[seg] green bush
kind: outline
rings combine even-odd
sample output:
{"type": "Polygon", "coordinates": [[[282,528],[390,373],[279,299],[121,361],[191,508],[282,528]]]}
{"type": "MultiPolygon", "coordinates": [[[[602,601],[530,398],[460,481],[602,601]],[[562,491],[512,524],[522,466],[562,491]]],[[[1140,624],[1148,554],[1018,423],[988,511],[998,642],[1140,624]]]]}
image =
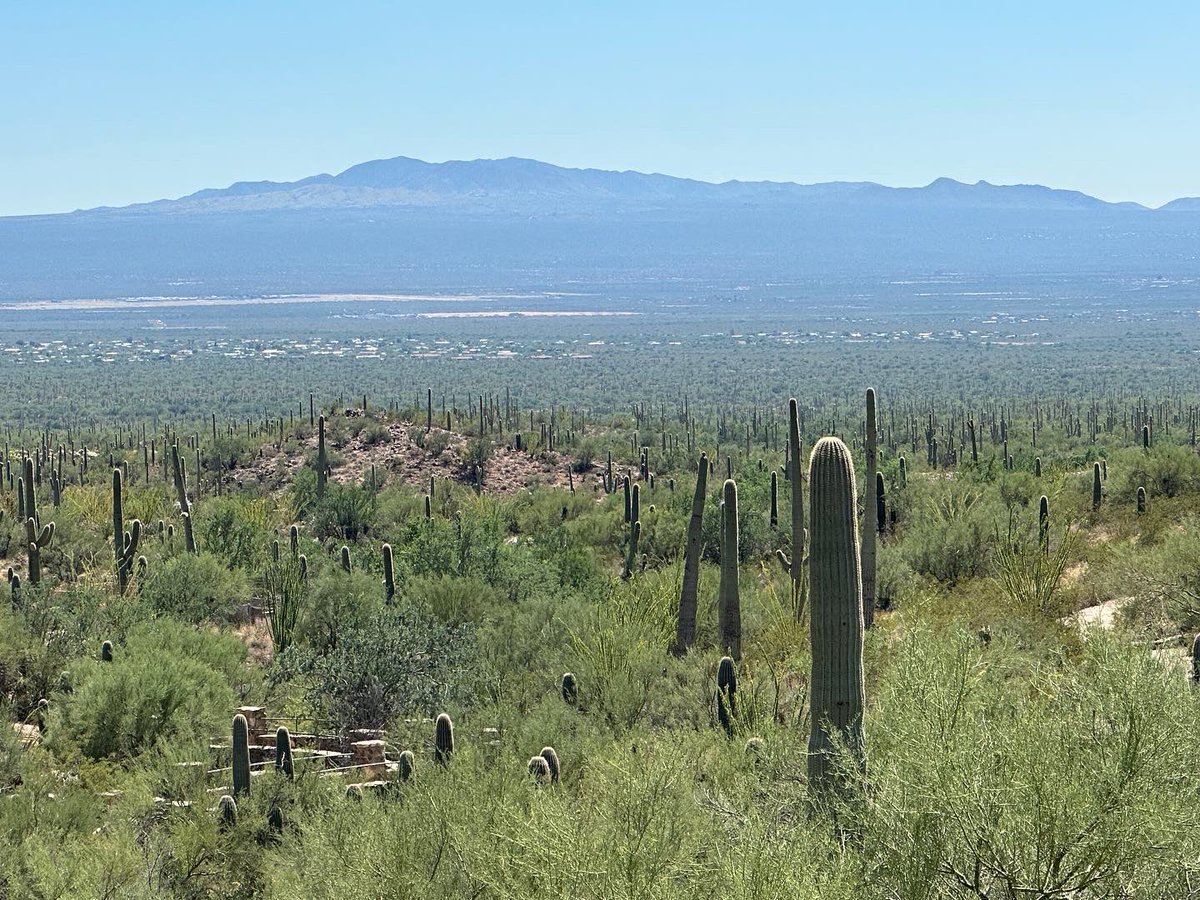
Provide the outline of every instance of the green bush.
{"type": "Polygon", "coordinates": [[[238,605],[247,602],[250,594],[246,577],[241,570],[231,571],[219,557],[207,552],[196,554],[184,554],[171,558],[152,568],[142,587],[141,599],[159,614],[192,623],[227,620],[238,605]]]}
{"type": "Polygon", "coordinates": [[[68,741],[92,759],[134,757],[167,741],[204,742],[225,724],[236,701],[231,682],[237,675],[245,651],[235,638],[191,630],[170,622],[137,630],[109,663],[91,659],[80,661],[72,674],[75,689],[58,703],[49,734],[59,747],[68,741]]]}

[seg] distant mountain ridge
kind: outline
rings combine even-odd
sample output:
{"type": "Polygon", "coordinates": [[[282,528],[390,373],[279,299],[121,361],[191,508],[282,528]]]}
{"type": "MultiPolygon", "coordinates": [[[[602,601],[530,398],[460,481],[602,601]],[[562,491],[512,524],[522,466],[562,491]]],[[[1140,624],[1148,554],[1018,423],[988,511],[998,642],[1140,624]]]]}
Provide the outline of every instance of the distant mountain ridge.
{"type": "MultiPolygon", "coordinates": [[[[225,188],[208,188],[183,197],[117,208],[107,207],[80,212],[148,212],[173,213],[363,207],[446,207],[500,211],[559,210],[566,206],[651,208],[682,204],[758,203],[782,206],[810,204],[928,208],[1147,210],[1137,203],[1111,203],[1080,192],[1037,185],[996,185],[982,180],[970,185],[943,176],[923,187],[897,188],[870,182],[832,182],[812,184],[737,180],[715,183],[661,174],[570,168],[524,158],[486,159],[433,163],[401,156],[360,163],[336,175],[319,174],[291,182],[238,182],[225,188]]],[[[1184,198],[1165,205],[1162,209],[1196,209],[1200,200],[1184,198]]]]}
{"type": "Polygon", "coordinates": [[[865,285],[958,273],[984,278],[1020,277],[1133,279],[1200,280],[1200,199],[1181,199],[1155,210],[1038,185],[967,184],[944,177],[922,187],[894,188],[870,182],[796,183],[729,181],[718,184],[660,174],[567,168],[522,158],[429,163],[399,156],[290,182],[241,182],[171,200],[56,215],[0,218],[0,300],[177,296],[247,297],[266,294],[443,291],[631,291],[672,289],[704,297],[713,285],[844,285],[859,286],[833,298],[855,295],[865,285]]]}

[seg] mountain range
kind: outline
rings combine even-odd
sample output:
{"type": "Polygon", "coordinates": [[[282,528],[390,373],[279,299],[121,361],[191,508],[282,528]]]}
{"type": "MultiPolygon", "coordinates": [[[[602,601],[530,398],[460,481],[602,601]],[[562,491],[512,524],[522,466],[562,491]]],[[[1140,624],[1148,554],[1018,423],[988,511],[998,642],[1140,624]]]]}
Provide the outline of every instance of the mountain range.
{"type": "Polygon", "coordinates": [[[1155,210],[1038,185],[965,184],[945,177],[919,188],[894,188],[868,182],[794,183],[730,181],[718,184],[658,174],[565,168],[527,159],[433,163],[397,156],[291,182],[243,182],[170,200],[55,215],[0,218],[0,300],[149,296],[252,296],[281,293],[587,289],[633,296],[655,285],[691,294],[729,285],[811,284],[834,300],[872,283],[946,272],[988,277],[1200,279],[1200,198],[1181,198],[1155,210]]]}
{"type": "MultiPolygon", "coordinates": [[[[982,180],[970,185],[945,177],[919,188],[894,188],[871,182],[833,182],[813,184],[736,180],[718,183],[640,172],[566,168],[535,160],[514,158],[432,163],[403,156],[357,164],[336,175],[320,174],[292,182],[239,182],[225,188],[200,190],[185,197],[123,207],[126,212],[209,212],[387,206],[448,206],[463,209],[560,211],[565,208],[651,208],[685,204],[758,203],[774,205],[819,204],[997,209],[1146,209],[1135,203],[1110,203],[1080,192],[1035,185],[995,185],[982,180]]],[[[1200,198],[1184,198],[1165,205],[1162,210],[1200,209],[1200,198]]]]}

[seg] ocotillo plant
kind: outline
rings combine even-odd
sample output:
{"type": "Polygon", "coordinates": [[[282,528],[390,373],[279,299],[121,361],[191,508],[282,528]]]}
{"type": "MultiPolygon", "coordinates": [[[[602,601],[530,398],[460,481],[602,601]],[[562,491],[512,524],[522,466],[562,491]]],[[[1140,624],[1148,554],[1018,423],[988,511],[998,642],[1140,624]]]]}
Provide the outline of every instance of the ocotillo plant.
{"type": "Polygon", "coordinates": [[[715,695],[715,708],[718,721],[729,737],[733,737],[736,714],[736,667],[733,659],[727,656],[720,660],[717,673],[717,689],[715,695]]]}
{"type": "Polygon", "coordinates": [[[811,524],[810,581],[812,663],[811,668],[811,727],[809,743],[808,770],[810,784],[819,791],[830,782],[835,742],[842,739],[861,764],[864,745],[864,721],[865,694],[862,657],[864,632],[861,573],[857,527],[857,504],[854,465],[849,451],[839,438],[827,437],[818,441],[812,452],[809,475],[811,524]]]}
{"type": "Polygon", "coordinates": [[[385,601],[389,603],[394,599],[395,591],[394,566],[393,553],[391,545],[385,542],[382,549],[384,583],[385,591],[385,601]]]}
{"type": "Polygon", "coordinates": [[[731,479],[726,479],[723,490],[723,512],[718,609],[718,630],[721,649],[736,660],[740,658],[741,626],[738,555],[739,545],[738,500],[736,483],[731,479]]]}
{"type": "Polygon", "coordinates": [[[294,764],[290,733],[288,728],[281,726],[276,730],[275,770],[289,780],[294,780],[294,764]]]}
{"type": "Polygon", "coordinates": [[[444,766],[448,765],[454,752],[454,742],[453,723],[447,713],[440,713],[437,718],[435,724],[435,761],[444,766]]]}
{"type": "Polygon", "coordinates": [[[122,471],[114,468],[112,481],[113,530],[114,553],[119,592],[124,593],[127,588],[130,575],[135,561],[141,534],[141,524],[139,520],[134,519],[127,533],[124,529],[122,489],[122,471]]]}
{"type": "Polygon", "coordinates": [[[707,490],[707,480],[709,469],[709,458],[702,453],[697,468],[697,478],[688,528],[684,562],[683,578],[677,622],[677,630],[674,649],[677,654],[685,653],[695,640],[698,583],[702,545],[703,514],[707,490]]]}
{"type": "Polygon", "coordinates": [[[248,796],[250,792],[251,770],[249,747],[248,723],[245,717],[239,713],[233,718],[232,733],[232,769],[233,791],[235,797],[248,796]]]}
{"type": "Polygon", "coordinates": [[[317,498],[323,498],[326,490],[326,482],[328,466],[326,448],[326,424],[323,414],[318,420],[318,451],[316,463],[317,475],[317,498]]]}
{"type": "Polygon", "coordinates": [[[873,501],[877,470],[877,426],[876,395],[873,387],[866,391],[866,411],[865,444],[866,469],[864,481],[865,500],[864,505],[864,525],[862,533],[861,555],[864,626],[868,628],[872,627],[876,602],[876,547],[878,524],[878,505],[873,501]]]}

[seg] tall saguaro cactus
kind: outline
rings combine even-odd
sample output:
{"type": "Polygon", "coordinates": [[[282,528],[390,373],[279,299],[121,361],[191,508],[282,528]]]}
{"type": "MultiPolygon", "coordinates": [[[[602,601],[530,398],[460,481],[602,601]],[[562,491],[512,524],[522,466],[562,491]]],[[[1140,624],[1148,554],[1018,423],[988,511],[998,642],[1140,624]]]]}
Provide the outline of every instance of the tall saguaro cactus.
{"type": "Polygon", "coordinates": [[[865,694],[862,656],[864,628],[855,474],[850,452],[841,440],[828,436],[817,442],[811,456],[809,473],[811,540],[809,563],[810,581],[812,667],[811,672],[811,727],[809,743],[808,770],[810,785],[819,790],[828,786],[832,778],[832,753],[836,740],[844,741],[861,764],[864,747],[864,721],[865,694]]]}
{"type": "Polygon", "coordinates": [[[741,625],[738,559],[739,540],[737,487],[733,479],[726,479],[723,490],[723,511],[718,609],[718,631],[722,649],[735,660],[740,659],[741,625]]]}
{"type": "Polygon", "coordinates": [[[174,483],[184,529],[186,551],[190,553],[196,553],[196,549],[190,504],[188,500],[186,486],[186,472],[184,464],[180,457],[178,443],[173,443],[171,451],[171,458],[174,483]]]}
{"type": "Polygon", "coordinates": [[[249,743],[248,723],[244,715],[240,713],[234,716],[232,727],[232,774],[234,797],[250,795],[251,769],[249,743]]]}
{"type": "Polygon", "coordinates": [[[703,514],[707,490],[707,479],[709,471],[709,461],[706,454],[701,454],[697,468],[697,478],[688,528],[684,562],[683,579],[677,622],[677,629],[674,651],[679,654],[686,652],[695,640],[698,583],[702,545],[703,514]]]}
{"type": "Polygon", "coordinates": [[[789,560],[782,550],[778,551],[778,558],[792,580],[792,608],[798,621],[802,618],[807,599],[807,582],[804,576],[806,546],[803,482],[803,464],[801,453],[798,406],[796,398],[789,400],[789,425],[787,451],[787,469],[791,495],[791,510],[792,554],[789,560]]]}
{"type": "Polygon", "coordinates": [[[878,525],[878,507],[874,497],[877,471],[877,426],[876,395],[873,388],[868,388],[866,394],[866,411],[865,444],[866,469],[864,484],[865,501],[861,551],[863,607],[864,627],[872,627],[876,602],[876,548],[878,525]]]}
{"type": "Polygon", "coordinates": [[[317,499],[323,498],[326,490],[326,483],[328,466],[326,448],[326,427],[325,418],[322,414],[318,420],[318,453],[316,462],[317,474],[317,499]]]}
{"type": "Polygon", "coordinates": [[[129,579],[137,554],[142,528],[139,520],[133,520],[130,531],[126,532],[124,528],[122,493],[122,471],[118,468],[114,468],[112,482],[113,528],[113,536],[115,563],[118,581],[119,591],[123,594],[127,588],[129,579]]]}

